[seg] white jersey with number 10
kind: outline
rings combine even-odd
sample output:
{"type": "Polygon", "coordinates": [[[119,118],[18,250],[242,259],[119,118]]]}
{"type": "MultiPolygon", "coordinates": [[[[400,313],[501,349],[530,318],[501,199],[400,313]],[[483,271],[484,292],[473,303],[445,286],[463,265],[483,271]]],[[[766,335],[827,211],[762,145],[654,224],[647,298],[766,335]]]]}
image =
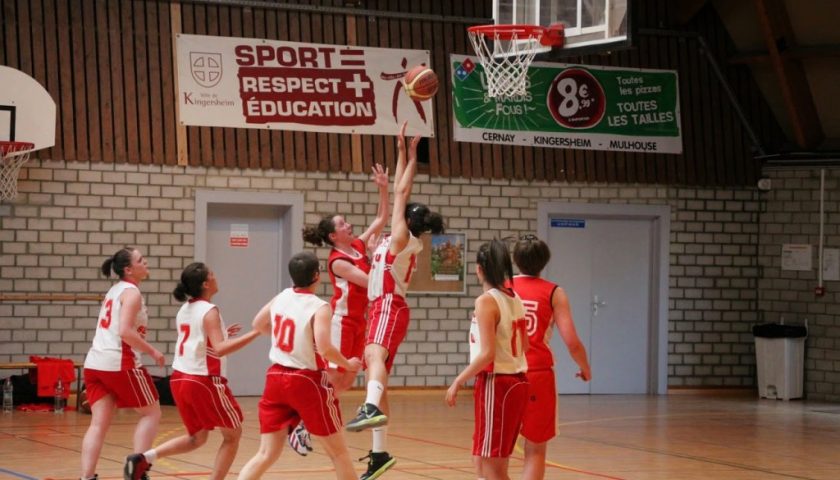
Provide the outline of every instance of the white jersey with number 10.
{"type": "Polygon", "coordinates": [[[299,369],[318,370],[325,369],[327,365],[325,361],[316,351],[312,321],[316,311],[328,303],[318,297],[314,294],[300,289],[288,288],[275,297],[270,306],[271,330],[272,343],[269,355],[272,362],[286,367],[299,369]]]}

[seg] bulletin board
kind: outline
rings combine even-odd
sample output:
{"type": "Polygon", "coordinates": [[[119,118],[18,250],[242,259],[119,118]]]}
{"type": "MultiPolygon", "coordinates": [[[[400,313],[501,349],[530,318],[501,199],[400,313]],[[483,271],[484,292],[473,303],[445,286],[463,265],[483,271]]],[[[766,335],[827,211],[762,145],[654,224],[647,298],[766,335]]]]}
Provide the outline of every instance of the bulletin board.
{"type": "Polygon", "coordinates": [[[466,263],[467,242],[465,233],[449,233],[435,235],[429,233],[421,235],[420,239],[423,244],[423,249],[417,256],[417,267],[409,286],[409,293],[466,294],[466,263]]]}

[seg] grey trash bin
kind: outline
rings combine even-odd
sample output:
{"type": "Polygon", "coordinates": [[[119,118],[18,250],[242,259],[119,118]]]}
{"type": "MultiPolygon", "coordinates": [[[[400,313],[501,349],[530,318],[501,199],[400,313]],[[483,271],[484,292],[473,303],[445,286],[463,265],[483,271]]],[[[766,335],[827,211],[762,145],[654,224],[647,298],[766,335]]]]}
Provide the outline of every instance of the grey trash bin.
{"type": "Polygon", "coordinates": [[[803,326],[778,324],[771,324],[753,326],[753,333],[755,337],[755,343],[758,391],[760,398],[788,400],[803,397],[804,358],[805,342],[807,336],[807,328],[803,326]]]}

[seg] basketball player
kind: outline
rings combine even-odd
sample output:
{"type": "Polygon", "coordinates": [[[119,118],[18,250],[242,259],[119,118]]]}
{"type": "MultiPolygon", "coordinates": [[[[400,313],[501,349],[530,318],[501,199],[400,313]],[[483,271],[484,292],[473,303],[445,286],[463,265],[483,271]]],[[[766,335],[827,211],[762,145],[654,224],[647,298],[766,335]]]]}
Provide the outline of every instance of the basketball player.
{"type": "MultiPolygon", "coordinates": [[[[149,448],[156,434],[161,414],[157,391],[150,376],[140,362],[140,353],[147,353],[159,367],[165,364],[164,355],[144,340],[148,319],[143,298],[138,287],[148,276],[149,271],[146,260],[138,248],[124,247],[102,263],[101,272],[107,277],[113,272],[121,279],[108,290],[96,321],[96,331],[84,364],[84,379],[92,415],[91,423],[83,439],[81,458],[81,480],[97,478],[95,471],[105,437],[117,408],[132,408],[141,416],[135,429],[133,440],[134,451],[143,451],[149,448]]],[[[126,478],[136,480],[144,476],[148,467],[140,471],[125,471],[126,478]]]]}
{"type": "MultiPolygon", "coordinates": [[[[345,358],[362,357],[365,345],[368,275],[371,267],[367,251],[375,245],[368,244],[380,235],[387,221],[388,206],[388,171],[378,164],[373,167],[373,180],[379,191],[379,204],[376,218],[366,230],[357,237],[353,232],[353,225],[346,221],[342,215],[325,216],[316,227],[306,227],[303,232],[304,240],[316,246],[328,245],[332,247],[327,264],[327,268],[333,288],[333,295],[329,303],[333,309],[332,326],[332,343],[340,348],[345,358]]],[[[331,382],[338,393],[348,389],[352,385],[355,375],[331,365],[328,372],[331,382]]]]}
{"type": "Polygon", "coordinates": [[[170,440],[148,451],[131,455],[126,460],[126,471],[136,471],[160,458],[196,450],[206,443],[210,431],[218,426],[223,438],[216,457],[210,480],[221,480],[226,476],[237,452],[242,431],[241,426],[243,416],[239,406],[227,384],[225,356],[242,348],[259,336],[259,331],[253,330],[238,338],[230,338],[240,330],[238,323],[226,328],[217,307],[210,302],[219,289],[215,274],[203,263],[197,262],[189,265],[184,269],[172,295],[179,301],[184,302],[176,317],[178,336],[172,376],[170,382],[172,392],[182,420],[187,430],[187,434],[170,440]]]}
{"type": "Polygon", "coordinates": [[[564,290],[553,283],[540,278],[540,274],[549,261],[551,254],[547,244],[533,235],[523,235],[515,245],[513,258],[521,274],[514,277],[512,284],[514,290],[520,295],[528,315],[528,331],[531,348],[526,353],[528,366],[529,398],[523,421],[522,435],[525,439],[525,461],[523,478],[527,480],[542,480],[545,474],[546,445],[556,434],[557,393],[553,368],[554,361],[550,345],[553,324],[556,325],[572,359],[576,362],[580,370],[576,375],[584,381],[592,379],[586,351],[578,337],[569,307],[569,302],[564,290]]]}
{"type": "MultiPolygon", "coordinates": [[[[353,235],[353,226],[341,215],[325,216],[316,227],[306,227],[303,232],[304,240],[317,246],[328,245],[332,246],[328,261],[327,268],[333,288],[333,295],[329,303],[333,311],[331,340],[346,358],[362,358],[365,346],[367,321],[366,314],[368,304],[367,291],[370,263],[368,254],[372,241],[379,236],[387,221],[388,206],[388,171],[378,164],[373,167],[372,179],[379,190],[379,204],[376,218],[360,236],[353,235]]],[[[357,372],[349,372],[331,363],[327,371],[337,395],[351,387],[357,372]]],[[[312,450],[308,432],[301,422],[289,436],[289,444],[298,453],[305,456],[312,450]]]]}
{"type": "Polygon", "coordinates": [[[470,363],[456,378],[447,391],[445,399],[448,406],[455,406],[458,389],[472,377],[476,377],[474,394],[475,408],[475,422],[472,451],[479,478],[494,480],[509,480],[508,465],[520,428],[527,402],[528,382],[525,374],[527,367],[525,352],[528,348],[526,312],[518,295],[505,285],[506,278],[513,278],[512,265],[506,244],[499,240],[481,245],[477,254],[476,274],[485,292],[476,299],[474,313],[469,333],[470,363]]]}
{"type": "Polygon", "coordinates": [[[267,371],[265,389],[259,405],[261,440],[259,451],[242,469],[238,478],[242,480],[259,478],[280,456],[288,428],[302,420],[313,436],[320,440],[324,449],[334,465],[338,479],[349,480],[356,478],[341,428],[342,423],[338,401],[330,384],[325,370],[328,360],[351,372],[361,369],[361,360],[356,358],[347,359],[330,341],[332,313],[328,303],[317,297],[314,292],[320,282],[319,261],[312,252],[302,252],[293,256],[289,263],[289,271],[295,287],[285,289],[261,309],[253,321],[253,327],[264,334],[271,335],[271,348],[269,354],[272,364],[267,371]]]}
{"type": "Polygon", "coordinates": [[[373,427],[373,445],[368,457],[368,469],[359,479],[366,480],[378,477],[395,464],[395,460],[386,450],[388,411],[386,388],[388,377],[398,348],[407,333],[409,318],[409,310],[405,300],[406,290],[416,266],[416,256],[422,249],[422,244],[418,237],[425,232],[440,233],[444,230],[442,217],[420,203],[408,203],[416,171],[418,135],[412,139],[406,162],[405,134],[406,123],[403,123],[398,138],[398,158],[394,180],[394,203],[391,221],[391,233],[380,240],[374,250],[372,268],[369,276],[368,297],[372,302],[369,314],[369,325],[365,357],[367,385],[366,401],[359,409],[357,416],[346,425],[348,431],[358,431],[373,427]]]}

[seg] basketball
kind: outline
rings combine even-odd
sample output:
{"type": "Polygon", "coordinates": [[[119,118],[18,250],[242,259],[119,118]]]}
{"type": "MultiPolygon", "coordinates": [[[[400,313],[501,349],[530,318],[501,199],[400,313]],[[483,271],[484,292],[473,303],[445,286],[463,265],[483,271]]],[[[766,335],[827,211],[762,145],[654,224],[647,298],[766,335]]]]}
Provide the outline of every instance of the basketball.
{"type": "Polygon", "coordinates": [[[404,78],[404,86],[407,93],[412,99],[419,101],[427,100],[437,93],[439,86],[439,81],[437,76],[433,70],[424,65],[418,65],[409,70],[404,78]]]}

